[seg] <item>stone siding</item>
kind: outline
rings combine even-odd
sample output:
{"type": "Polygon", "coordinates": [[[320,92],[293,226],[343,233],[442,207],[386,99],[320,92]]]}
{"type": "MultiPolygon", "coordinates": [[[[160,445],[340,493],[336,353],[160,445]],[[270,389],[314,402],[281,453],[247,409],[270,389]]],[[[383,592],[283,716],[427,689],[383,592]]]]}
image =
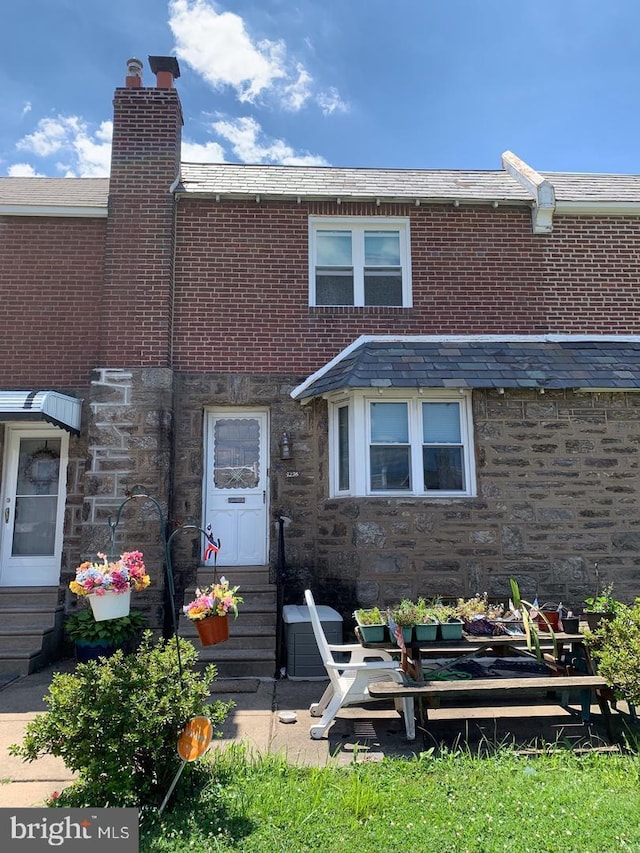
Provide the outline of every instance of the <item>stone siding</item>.
{"type": "Polygon", "coordinates": [[[90,412],[88,428],[88,463],[84,481],[84,501],[82,509],[82,559],[94,559],[97,552],[111,550],[111,523],[117,523],[119,510],[121,523],[117,524],[114,551],[116,556],[125,550],[142,550],[152,581],[150,588],[136,597],[136,606],[149,611],[151,628],[161,627],[165,600],[165,565],[162,533],[169,514],[173,417],[172,398],[172,372],[164,367],[129,370],[103,368],[94,371],[91,386],[90,412]],[[158,503],[140,498],[124,503],[132,487],[140,485],[158,503]]]}
{"type": "MultiPolygon", "coordinates": [[[[297,379],[285,376],[209,375],[181,374],[176,381],[176,413],[175,502],[177,523],[202,514],[203,410],[210,405],[268,407],[271,418],[271,563],[277,560],[277,520],[282,515],[292,520],[285,530],[286,600],[299,601],[304,587],[311,584],[321,598],[348,615],[355,605],[388,604],[404,596],[458,596],[487,591],[491,596],[508,596],[510,575],[517,578],[524,594],[579,607],[594,588],[596,561],[602,582],[612,581],[618,597],[629,600],[640,593],[640,480],[638,470],[640,396],[632,394],[592,394],[555,391],[541,395],[534,391],[474,391],[473,404],[478,496],[473,498],[328,498],[327,407],[319,399],[302,408],[288,396],[297,379]],[[292,460],[279,460],[277,439],[284,428],[291,434],[292,460]]],[[[185,542],[180,565],[193,574],[198,562],[185,542]]]]}

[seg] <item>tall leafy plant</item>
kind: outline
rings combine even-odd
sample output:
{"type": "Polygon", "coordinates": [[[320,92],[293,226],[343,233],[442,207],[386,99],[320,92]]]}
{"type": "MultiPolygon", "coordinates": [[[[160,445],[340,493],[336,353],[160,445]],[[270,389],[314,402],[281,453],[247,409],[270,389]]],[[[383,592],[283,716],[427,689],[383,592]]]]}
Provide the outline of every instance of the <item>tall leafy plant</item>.
{"type": "Polygon", "coordinates": [[[522,599],[517,581],[510,577],[511,598],[514,608],[521,615],[528,650],[534,650],[538,661],[543,661],[543,654],[540,645],[537,618],[542,619],[545,623],[553,644],[554,658],[558,657],[557,639],[549,621],[543,612],[539,610],[537,606],[530,602],[522,599]]]}

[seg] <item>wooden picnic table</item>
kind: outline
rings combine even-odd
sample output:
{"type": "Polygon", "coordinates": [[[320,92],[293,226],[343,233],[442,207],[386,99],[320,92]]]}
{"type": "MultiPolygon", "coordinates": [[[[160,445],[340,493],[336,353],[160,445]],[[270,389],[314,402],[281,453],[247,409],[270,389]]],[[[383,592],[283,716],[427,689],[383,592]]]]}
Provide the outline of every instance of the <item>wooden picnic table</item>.
{"type": "Polygon", "coordinates": [[[443,697],[488,698],[501,694],[512,695],[530,691],[556,692],[560,694],[560,705],[571,714],[579,714],[583,722],[589,722],[592,696],[595,692],[610,739],[612,734],[609,704],[606,695],[607,682],[596,674],[582,634],[555,633],[557,654],[554,650],[553,638],[541,632],[539,638],[544,664],[547,670],[545,674],[513,674],[496,677],[463,677],[455,668],[464,662],[482,659],[489,654],[497,659],[505,656],[536,661],[536,655],[527,648],[526,636],[517,634],[492,636],[464,635],[460,641],[447,641],[428,643],[407,642],[404,649],[386,643],[364,643],[356,628],[359,641],[367,648],[383,648],[387,651],[400,655],[402,668],[406,676],[406,683],[376,682],[370,684],[369,693],[372,698],[393,698],[410,696],[415,699],[419,725],[426,727],[429,708],[437,707],[443,697]],[[576,693],[580,696],[580,711],[575,711],[571,706],[571,696],[576,693]]]}

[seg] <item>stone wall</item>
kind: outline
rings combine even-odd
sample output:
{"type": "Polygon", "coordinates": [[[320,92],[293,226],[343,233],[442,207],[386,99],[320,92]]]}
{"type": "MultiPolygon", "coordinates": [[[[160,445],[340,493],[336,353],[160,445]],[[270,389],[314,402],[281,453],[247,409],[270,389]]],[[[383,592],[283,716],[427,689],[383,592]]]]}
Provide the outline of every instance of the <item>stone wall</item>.
{"type": "MultiPolygon", "coordinates": [[[[640,484],[638,454],[640,447],[640,395],[629,394],[517,391],[475,391],[473,401],[478,497],[458,499],[412,498],[328,498],[327,407],[320,399],[302,407],[288,396],[298,377],[279,376],[175,374],[176,431],[174,519],[177,525],[191,517],[201,522],[204,450],[203,415],[206,406],[267,407],[271,421],[270,498],[271,566],[277,563],[277,520],[282,515],[292,520],[285,529],[285,600],[300,602],[304,587],[311,585],[320,599],[349,616],[355,605],[388,604],[404,596],[464,596],[486,591],[492,596],[508,596],[510,575],[516,577],[525,596],[580,607],[585,597],[594,591],[596,561],[602,583],[612,581],[618,598],[629,600],[640,594],[640,484]],[[280,460],[277,441],[284,428],[291,435],[292,459],[280,460]]],[[[200,551],[188,537],[176,545],[176,572],[184,585],[194,578],[200,551]]]]}
{"type": "MultiPolygon", "coordinates": [[[[510,575],[518,579],[523,595],[578,606],[594,590],[596,561],[602,583],[613,582],[617,597],[631,601],[640,591],[640,480],[638,468],[640,396],[631,394],[589,394],[562,392],[510,392],[476,391],[474,401],[478,497],[465,499],[393,498],[321,499],[327,481],[319,482],[316,525],[305,518],[304,529],[318,532],[312,551],[318,586],[329,596],[332,586],[346,600],[351,589],[359,605],[387,604],[406,596],[455,596],[487,591],[492,596],[508,596],[510,575]]],[[[300,540],[289,558],[308,566],[310,561],[300,540]]],[[[322,403],[315,403],[319,434],[324,431],[322,403]]],[[[307,542],[294,512],[293,537],[298,533],[307,542]]]]}
{"type": "Polygon", "coordinates": [[[169,513],[171,480],[171,450],[173,437],[172,374],[166,367],[129,370],[103,368],[94,371],[91,386],[90,412],[88,428],[88,461],[84,484],[84,501],[82,511],[82,559],[94,559],[98,551],[111,552],[111,524],[116,524],[114,551],[115,556],[126,550],[142,550],[152,580],[151,588],[136,596],[135,607],[149,611],[150,627],[161,628],[164,617],[165,591],[165,571],[163,531],[169,513]],[[154,500],[136,498],[125,502],[130,490],[137,485],[141,486],[154,500]]]}

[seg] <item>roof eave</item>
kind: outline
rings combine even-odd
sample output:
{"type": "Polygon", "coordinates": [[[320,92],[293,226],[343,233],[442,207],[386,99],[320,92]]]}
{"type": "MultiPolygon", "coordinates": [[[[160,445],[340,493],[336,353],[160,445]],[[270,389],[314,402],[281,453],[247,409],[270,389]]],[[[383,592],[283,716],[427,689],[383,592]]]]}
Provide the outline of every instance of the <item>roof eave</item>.
{"type": "Polygon", "coordinates": [[[0,215],[12,216],[69,217],[106,218],[108,214],[108,209],[106,204],[103,206],[76,206],[54,205],[36,205],[0,204],[0,215]]]}
{"type": "Polygon", "coordinates": [[[445,196],[431,197],[418,195],[396,196],[374,195],[340,194],[283,193],[204,191],[187,190],[183,189],[176,190],[175,196],[180,199],[214,199],[218,201],[229,200],[280,201],[314,202],[325,201],[342,203],[347,202],[359,202],[377,204],[399,204],[420,206],[421,204],[482,206],[483,205],[519,207],[531,208],[532,204],[530,200],[499,197],[491,197],[445,196]]]}
{"type": "Polygon", "coordinates": [[[556,213],[560,215],[585,215],[608,216],[640,216],[640,202],[600,201],[587,201],[558,201],[556,204],[556,213]]]}

